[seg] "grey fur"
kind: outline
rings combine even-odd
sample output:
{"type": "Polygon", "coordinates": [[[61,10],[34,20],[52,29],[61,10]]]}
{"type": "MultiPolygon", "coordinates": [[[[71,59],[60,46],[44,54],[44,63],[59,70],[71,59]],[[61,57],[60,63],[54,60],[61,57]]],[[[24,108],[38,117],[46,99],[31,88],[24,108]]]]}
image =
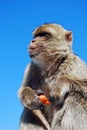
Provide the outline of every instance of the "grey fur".
{"type": "MultiPolygon", "coordinates": [[[[34,57],[34,61],[27,67],[24,78],[22,86],[19,91],[19,97],[25,107],[21,117],[20,128],[20,130],[86,130],[87,128],[87,69],[86,65],[77,55],[73,54],[72,49],[72,44],[71,46],[72,41],[70,41],[71,35],[70,36],[69,41],[65,39],[64,35],[68,32],[60,26],[56,24],[47,24],[49,25],[44,25],[34,31],[34,35],[39,34],[36,38],[38,37],[40,32],[45,30],[45,32],[48,27],[50,31],[52,29],[53,29],[50,33],[52,34],[53,38],[48,39],[47,43],[45,44],[41,44],[42,41],[38,45],[41,51],[40,54],[39,54],[34,57]],[[36,92],[36,91],[40,89],[40,91],[41,89],[51,102],[52,104],[47,106],[38,100],[38,96],[36,92]],[[40,118],[43,116],[43,119],[40,118]],[[59,31],[59,35],[57,34],[59,31]],[[55,33],[55,37],[54,39],[54,35],[55,33]]],[[[31,47],[32,43],[32,41],[30,45],[31,47]]],[[[36,41],[37,45],[38,41],[36,41]]]]}

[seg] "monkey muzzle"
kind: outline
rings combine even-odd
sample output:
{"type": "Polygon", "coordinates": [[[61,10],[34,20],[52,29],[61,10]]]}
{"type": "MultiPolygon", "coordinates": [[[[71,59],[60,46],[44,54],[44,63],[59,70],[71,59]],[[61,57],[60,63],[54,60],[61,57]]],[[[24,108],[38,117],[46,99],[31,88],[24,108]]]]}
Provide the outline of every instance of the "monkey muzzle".
{"type": "Polygon", "coordinates": [[[39,53],[39,48],[36,46],[38,45],[32,44],[29,46],[29,51],[30,57],[34,57],[38,55],[39,53]]]}

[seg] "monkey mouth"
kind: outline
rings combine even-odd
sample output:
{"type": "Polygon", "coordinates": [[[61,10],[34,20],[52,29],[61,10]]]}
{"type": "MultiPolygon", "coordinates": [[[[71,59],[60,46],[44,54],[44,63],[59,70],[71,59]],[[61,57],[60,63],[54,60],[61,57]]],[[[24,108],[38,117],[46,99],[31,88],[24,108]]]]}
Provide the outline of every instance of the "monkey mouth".
{"type": "Polygon", "coordinates": [[[29,53],[31,58],[33,58],[39,55],[39,53],[35,53],[33,54],[29,53]]]}
{"type": "Polygon", "coordinates": [[[36,56],[40,53],[39,52],[38,50],[40,49],[36,46],[30,46],[29,49],[29,53],[31,58],[36,56]]]}

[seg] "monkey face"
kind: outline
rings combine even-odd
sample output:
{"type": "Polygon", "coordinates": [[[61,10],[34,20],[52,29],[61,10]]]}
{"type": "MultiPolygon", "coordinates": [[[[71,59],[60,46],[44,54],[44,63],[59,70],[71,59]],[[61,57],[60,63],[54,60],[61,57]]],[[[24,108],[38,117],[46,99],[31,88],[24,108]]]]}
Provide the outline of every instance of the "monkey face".
{"type": "Polygon", "coordinates": [[[70,42],[72,42],[72,32],[68,31],[67,31],[60,26],[61,25],[53,24],[47,24],[43,25],[41,27],[37,28],[36,29],[33,33],[34,34],[34,38],[31,42],[29,47],[29,51],[30,57],[31,57],[36,60],[38,61],[42,61],[43,59],[43,63],[45,60],[45,62],[49,62],[49,61],[53,55],[54,56],[60,54],[61,52],[64,53],[68,53],[66,52],[70,51],[70,42]],[[48,60],[48,61],[46,60],[47,58],[48,60]]]}
{"type": "Polygon", "coordinates": [[[34,58],[35,57],[39,55],[42,51],[44,46],[43,47],[43,43],[44,45],[47,40],[49,36],[49,34],[45,32],[43,33],[41,33],[34,37],[34,38],[31,42],[29,48],[29,50],[30,56],[34,58]]]}

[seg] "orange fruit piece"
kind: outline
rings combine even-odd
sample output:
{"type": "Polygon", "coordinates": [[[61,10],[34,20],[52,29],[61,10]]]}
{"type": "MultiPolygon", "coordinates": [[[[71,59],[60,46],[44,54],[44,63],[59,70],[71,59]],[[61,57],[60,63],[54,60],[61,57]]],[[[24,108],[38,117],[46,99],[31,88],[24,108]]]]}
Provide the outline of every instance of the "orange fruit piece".
{"type": "Polygon", "coordinates": [[[45,95],[39,95],[38,97],[40,100],[41,101],[45,104],[49,105],[50,103],[48,99],[47,99],[45,95]]]}

